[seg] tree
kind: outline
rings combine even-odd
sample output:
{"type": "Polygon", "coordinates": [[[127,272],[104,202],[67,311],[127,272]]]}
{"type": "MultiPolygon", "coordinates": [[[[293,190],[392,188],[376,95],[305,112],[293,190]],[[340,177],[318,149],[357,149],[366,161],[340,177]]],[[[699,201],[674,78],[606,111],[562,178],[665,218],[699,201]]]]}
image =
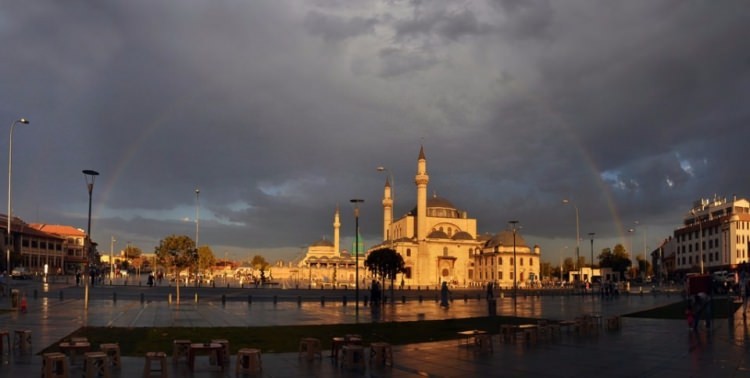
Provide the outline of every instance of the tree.
{"type": "Polygon", "coordinates": [[[171,235],[161,240],[159,245],[155,249],[155,254],[160,264],[168,267],[173,266],[177,269],[176,275],[179,276],[179,271],[187,267],[191,267],[195,265],[197,261],[197,256],[194,242],[190,237],[183,235],[171,235]]]}
{"type": "Polygon", "coordinates": [[[140,248],[133,246],[128,245],[123,251],[123,254],[126,259],[134,259],[138,258],[142,255],[142,251],[140,248]]]}
{"type": "Polygon", "coordinates": [[[212,269],[216,263],[216,259],[210,247],[208,246],[202,246],[198,248],[198,267],[199,271],[213,270],[212,269]]]}
{"type": "Polygon", "coordinates": [[[251,265],[255,270],[259,270],[260,272],[260,277],[261,283],[265,282],[266,278],[265,279],[265,274],[266,268],[270,265],[264,257],[259,255],[255,255],[252,259],[251,261],[251,265]]]}
{"type": "Polygon", "coordinates": [[[622,244],[618,244],[614,247],[614,251],[609,248],[603,249],[599,256],[600,266],[610,268],[614,271],[619,273],[621,278],[631,265],[630,257],[622,244]]]}
{"type": "Polygon", "coordinates": [[[389,278],[391,282],[391,298],[393,301],[393,283],[397,274],[406,272],[405,265],[403,258],[398,252],[390,248],[380,248],[369,253],[364,263],[365,267],[372,272],[384,282],[389,278]]]}

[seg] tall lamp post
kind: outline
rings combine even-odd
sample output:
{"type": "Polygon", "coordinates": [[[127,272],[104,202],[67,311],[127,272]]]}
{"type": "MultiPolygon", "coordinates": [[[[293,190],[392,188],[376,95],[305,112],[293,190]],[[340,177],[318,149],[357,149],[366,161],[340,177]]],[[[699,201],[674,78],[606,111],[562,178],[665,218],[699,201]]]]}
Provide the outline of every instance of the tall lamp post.
{"type": "Polygon", "coordinates": [[[580,239],[579,216],[579,211],[577,205],[573,203],[567,199],[564,199],[563,202],[565,204],[572,204],[575,210],[576,228],[576,257],[575,266],[578,271],[578,277],[581,278],[581,269],[579,261],[580,261],[580,239]]]}
{"type": "Polygon", "coordinates": [[[115,236],[111,236],[110,257],[109,261],[110,263],[110,274],[109,276],[110,286],[112,286],[114,271],[114,267],[113,254],[114,244],[116,241],[114,237],[115,236]]]}
{"type": "Polygon", "coordinates": [[[12,160],[12,150],[13,130],[16,124],[29,124],[28,120],[24,118],[21,118],[16,120],[12,123],[10,128],[9,145],[8,170],[8,194],[7,225],[6,256],[6,263],[7,277],[10,277],[11,272],[10,255],[11,255],[10,248],[12,239],[11,228],[12,211],[11,204],[11,196],[12,160]]]}
{"type": "Polygon", "coordinates": [[[199,188],[195,188],[196,200],[196,222],[195,241],[196,263],[196,288],[198,285],[198,275],[200,272],[200,258],[198,250],[199,248],[199,211],[200,207],[199,196],[200,192],[199,188]]]}
{"type": "Polygon", "coordinates": [[[362,199],[351,199],[350,202],[354,204],[355,226],[355,317],[358,322],[359,306],[359,262],[358,264],[359,256],[359,204],[365,201],[362,199]]]}
{"type": "Polygon", "coordinates": [[[593,286],[594,266],[594,248],[593,250],[594,237],[595,233],[593,232],[588,233],[588,234],[590,238],[591,246],[591,267],[590,278],[589,278],[591,285],[591,291],[592,297],[594,293],[593,290],[593,286]]]}
{"type": "Polygon", "coordinates": [[[86,268],[84,274],[90,275],[87,277],[84,276],[85,285],[84,286],[85,290],[84,297],[84,309],[88,309],[88,295],[89,277],[93,277],[90,273],[90,263],[92,258],[91,225],[92,194],[94,185],[95,177],[99,175],[98,171],[88,170],[82,170],[85,180],[89,197],[88,206],[88,219],[86,241],[86,268]]]}
{"type": "Polygon", "coordinates": [[[513,235],[513,291],[513,297],[515,303],[517,296],[517,269],[516,246],[516,240],[517,224],[520,223],[516,220],[512,220],[508,222],[511,227],[513,235]]]}

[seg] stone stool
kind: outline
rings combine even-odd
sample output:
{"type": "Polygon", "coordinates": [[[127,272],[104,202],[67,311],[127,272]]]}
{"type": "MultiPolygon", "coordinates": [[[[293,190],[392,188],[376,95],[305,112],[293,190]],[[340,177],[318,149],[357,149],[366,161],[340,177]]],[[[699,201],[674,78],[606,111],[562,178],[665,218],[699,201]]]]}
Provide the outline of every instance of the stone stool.
{"type": "Polygon", "coordinates": [[[101,377],[108,378],[110,377],[110,373],[107,364],[107,354],[103,352],[85,352],[84,369],[84,376],[87,378],[101,377]]]}
{"type": "MultiPolygon", "coordinates": [[[[229,365],[230,359],[230,345],[228,340],[224,339],[214,339],[209,342],[219,344],[222,346],[222,352],[223,356],[220,357],[224,360],[224,365],[229,365]]],[[[210,360],[212,365],[216,363],[216,359],[220,356],[210,356],[210,360]]]]}
{"type": "Polygon", "coordinates": [[[331,356],[330,356],[334,361],[338,360],[339,355],[341,347],[346,344],[345,343],[345,338],[343,337],[333,337],[331,340],[331,356]]]}
{"type": "Polygon", "coordinates": [[[43,354],[42,377],[45,378],[69,378],[69,373],[67,357],[65,354],[57,352],[43,354]]]}
{"type": "Polygon", "coordinates": [[[145,362],[144,366],[143,377],[151,377],[155,373],[159,373],[161,377],[166,378],[167,376],[167,361],[166,363],[167,358],[166,353],[162,352],[147,352],[145,356],[145,362]],[[158,362],[159,364],[158,369],[151,366],[152,362],[158,362]]]}
{"type": "Polygon", "coordinates": [[[237,355],[236,370],[235,372],[238,377],[241,374],[258,372],[262,370],[261,350],[252,348],[243,348],[238,351],[237,355]]]}
{"type": "Polygon", "coordinates": [[[316,338],[304,338],[300,340],[299,349],[299,356],[305,355],[307,360],[313,360],[317,355],[322,359],[322,354],[320,344],[320,340],[316,338]]]}
{"type": "Polygon", "coordinates": [[[364,353],[364,348],[360,345],[356,345],[351,344],[342,346],[342,367],[347,368],[365,368],[364,353]]]}
{"type": "Polygon", "coordinates": [[[115,343],[105,343],[100,345],[100,350],[106,354],[108,359],[108,365],[115,369],[121,369],[122,366],[121,361],[121,356],[119,344],[115,343]]]}
{"type": "Polygon", "coordinates": [[[173,349],[172,362],[176,364],[179,360],[183,356],[187,362],[191,341],[189,340],[183,340],[177,339],[179,340],[173,340],[173,349]]]}
{"type": "Polygon", "coordinates": [[[10,332],[6,330],[0,330],[0,355],[4,354],[6,350],[8,354],[11,354],[12,348],[11,342],[10,339],[10,332]],[[7,345],[7,349],[4,348],[6,348],[6,343],[7,345]]]}
{"type": "Polygon", "coordinates": [[[20,354],[31,354],[32,348],[32,330],[15,330],[14,337],[14,348],[19,350],[20,354]]]}
{"type": "Polygon", "coordinates": [[[390,344],[385,342],[374,342],[370,344],[370,355],[371,367],[374,361],[378,365],[382,365],[393,366],[393,359],[392,348],[390,344]]]}

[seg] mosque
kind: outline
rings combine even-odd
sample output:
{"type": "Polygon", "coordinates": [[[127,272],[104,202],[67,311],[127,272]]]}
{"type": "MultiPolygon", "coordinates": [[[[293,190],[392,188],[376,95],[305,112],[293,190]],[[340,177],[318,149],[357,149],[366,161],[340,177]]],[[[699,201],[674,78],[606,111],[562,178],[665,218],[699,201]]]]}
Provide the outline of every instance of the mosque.
{"type": "MultiPolygon", "coordinates": [[[[510,229],[502,230],[493,235],[477,233],[477,220],[469,217],[466,211],[459,210],[448,200],[435,195],[428,197],[429,178],[424,148],[420,147],[415,178],[417,203],[412,210],[399,218],[393,216],[394,201],[390,178],[386,179],[382,200],[383,212],[383,241],[367,249],[367,253],[382,248],[391,248],[398,252],[405,261],[406,271],[396,283],[410,287],[438,287],[443,281],[455,286],[483,286],[490,282],[500,287],[513,287],[514,283],[520,287],[535,286],[539,281],[541,254],[539,246],[529,247],[513,223],[510,229]]],[[[353,255],[339,249],[339,210],[337,209],[333,221],[334,235],[333,241],[322,239],[310,245],[304,257],[297,262],[298,274],[308,273],[310,277],[300,277],[299,282],[313,281],[313,275],[332,283],[353,282],[355,259],[353,255]]],[[[362,275],[364,258],[359,258],[360,277],[362,275]]]]}

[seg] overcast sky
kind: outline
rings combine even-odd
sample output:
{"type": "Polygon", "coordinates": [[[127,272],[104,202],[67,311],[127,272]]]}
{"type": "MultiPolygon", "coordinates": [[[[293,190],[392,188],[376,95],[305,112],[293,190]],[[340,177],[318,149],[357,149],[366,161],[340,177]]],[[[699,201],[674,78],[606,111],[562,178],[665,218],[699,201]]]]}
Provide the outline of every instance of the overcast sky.
{"type": "MultiPolygon", "coordinates": [[[[258,253],[272,261],[293,259],[305,246],[321,238],[332,239],[333,212],[340,205],[343,248],[351,248],[354,221],[350,198],[364,198],[359,223],[367,246],[382,238],[382,192],[387,174],[376,170],[380,164],[388,168],[395,182],[396,216],[415,206],[414,178],[419,147],[424,145],[430,178],[428,192],[445,198],[477,220],[479,233],[495,233],[506,228],[508,220],[520,220],[525,241],[540,246],[545,259],[558,263],[560,255],[572,256],[576,243],[575,208],[560,201],[569,198],[579,211],[582,256],[590,256],[589,232],[595,232],[595,251],[621,243],[654,248],[680,224],[695,199],[750,195],[748,168],[750,125],[750,4],[745,1],[556,1],[534,0],[456,1],[253,0],[173,1],[132,0],[124,1],[4,1],[0,6],[0,122],[8,127],[21,116],[32,123],[15,127],[13,137],[12,212],[26,221],[87,227],[88,196],[82,169],[98,170],[93,196],[92,236],[102,251],[123,249],[128,241],[149,253],[168,234],[196,235],[195,219],[199,208],[200,245],[210,245],[218,257],[247,259],[258,253]]],[[[7,150],[7,128],[0,141],[7,150]]],[[[0,153],[0,167],[8,156],[0,153]]]]}

